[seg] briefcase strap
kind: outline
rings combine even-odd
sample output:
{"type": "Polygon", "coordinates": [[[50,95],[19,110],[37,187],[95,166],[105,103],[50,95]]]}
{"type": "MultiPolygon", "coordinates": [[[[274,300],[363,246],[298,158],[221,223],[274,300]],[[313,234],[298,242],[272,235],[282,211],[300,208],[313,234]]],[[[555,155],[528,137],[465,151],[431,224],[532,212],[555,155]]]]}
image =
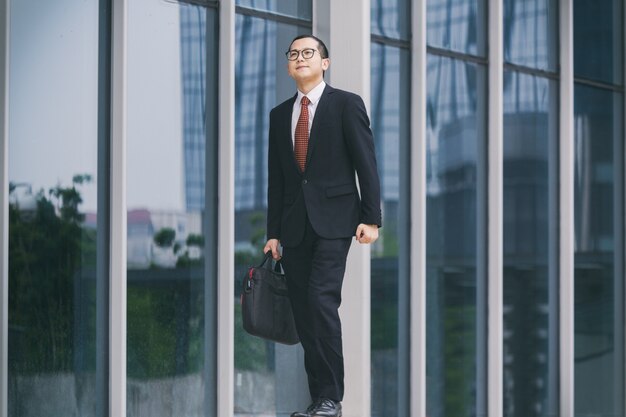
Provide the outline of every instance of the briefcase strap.
{"type": "MultiPolygon", "coordinates": [[[[266,253],[264,258],[261,262],[256,268],[260,268],[264,267],[268,269],[272,268],[268,266],[271,265],[272,254],[271,250],[266,253]],[[269,261],[271,263],[266,266],[266,265],[269,261]]],[[[278,273],[282,273],[283,271],[281,260],[277,260],[274,266],[274,271],[278,273]]]]}
{"type": "MultiPolygon", "coordinates": [[[[254,269],[262,268],[271,269],[270,264],[271,266],[271,262],[272,256],[271,251],[268,251],[263,259],[259,265],[255,267],[251,267],[248,269],[248,273],[243,283],[243,291],[248,294],[252,289],[252,278],[254,269]]],[[[282,265],[280,260],[275,263],[274,268],[275,273],[283,273],[282,265]]]]}

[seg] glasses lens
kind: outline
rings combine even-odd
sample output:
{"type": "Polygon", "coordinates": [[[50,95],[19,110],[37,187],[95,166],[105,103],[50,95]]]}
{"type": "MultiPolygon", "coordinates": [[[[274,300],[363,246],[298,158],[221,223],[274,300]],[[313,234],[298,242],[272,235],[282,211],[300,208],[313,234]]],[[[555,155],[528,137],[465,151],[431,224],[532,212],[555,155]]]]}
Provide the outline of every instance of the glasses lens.
{"type": "Polygon", "coordinates": [[[296,60],[299,54],[299,52],[295,50],[290,50],[292,51],[288,51],[286,55],[287,55],[288,60],[296,60]]]}
{"type": "Polygon", "coordinates": [[[302,54],[305,59],[309,59],[313,57],[315,50],[313,49],[304,49],[303,51],[302,49],[302,54]]]}

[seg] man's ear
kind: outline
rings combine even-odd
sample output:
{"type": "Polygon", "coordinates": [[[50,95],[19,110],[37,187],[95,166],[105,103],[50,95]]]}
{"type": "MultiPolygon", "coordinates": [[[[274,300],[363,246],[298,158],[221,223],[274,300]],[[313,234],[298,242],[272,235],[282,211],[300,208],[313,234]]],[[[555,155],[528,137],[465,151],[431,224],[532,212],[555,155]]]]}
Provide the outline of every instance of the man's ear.
{"type": "Polygon", "coordinates": [[[324,58],[322,61],[322,68],[324,71],[328,69],[330,65],[330,59],[328,58],[324,58]]]}

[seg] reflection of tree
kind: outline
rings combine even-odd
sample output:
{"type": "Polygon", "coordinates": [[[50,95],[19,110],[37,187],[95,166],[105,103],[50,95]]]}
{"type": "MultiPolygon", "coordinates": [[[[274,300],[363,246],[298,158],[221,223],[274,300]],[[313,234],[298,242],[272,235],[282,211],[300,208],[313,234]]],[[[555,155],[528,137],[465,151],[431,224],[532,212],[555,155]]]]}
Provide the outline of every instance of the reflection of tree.
{"type": "Polygon", "coordinates": [[[241,316],[241,306],[239,302],[243,277],[249,266],[258,264],[263,255],[262,249],[265,243],[265,212],[255,211],[245,216],[250,226],[249,239],[250,247],[235,251],[235,294],[236,298],[235,307],[235,369],[242,370],[262,371],[267,369],[269,364],[273,363],[273,343],[251,336],[244,331],[241,316]]]}
{"type": "Polygon", "coordinates": [[[162,378],[199,372],[203,365],[204,327],[204,309],[208,307],[204,299],[205,272],[202,251],[204,244],[204,236],[197,234],[189,234],[186,239],[178,238],[174,228],[162,227],[151,237],[155,245],[162,250],[171,251],[177,259],[173,267],[160,267],[153,263],[149,269],[128,269],[128,325],[127,329],[128,349],[128,374],[130,378],[143,379],[162,378]],[[189,255],[192,248],[196,249],[196,253],[189,255]]]}
{"type": "MultiPolygon", "coordinates": [[[[20,184],[10,184],[9,229],[9,271],[10,362],[11,374],[58,372],[76,372],[79,363],[93,368],[95,361],[95,295],[96,230],[84,225],[85,214],[79,209],[82,202],[80,185],[92,181],[88,175],[74,176],[71,186],[66,187],[59,185],[47,191],[41,190],[32,197],[33,207],[27,211],[20,194],[20,184]]],[[[152,238],[161,249],[171,248],[177,256],[176,266],[172,268],[153,268],[146,270],[128,270],[128,374],[130,378],[150,379],[197,372],[203,367],[204,323],[204,277],[203,259],[189,257],[189,248],[204,248],[204,236],[192,234],[177,242],[174,230],[162,229],[152,238]]]]}
{"type": "Polygon", "coordinates": [[[462,415],[472,408],[474,391],[472,377],[475,373],[475,345],[467,343],[476,339],[475,328],[475,321],[476,311],[475,306],[471,305],[458,303],[450,306],[443,312],[444,318],[443,322],[445,339],[442,355],[445,362],[444,379],[444,385],[447,393],[445,404],[445,415],[462,415]]]}
{"type": "Polygon", "coordinates": [[[242,370],[263,371],[267,369],[267,363],[270,349],[269,346],[271,343],[260,338],[249,335],[243,329],[241,307],[240,303],[235,303],[235,337],[234,344],[235,350],[234,354],[235,360],[235,369],[242,370]]]}
{"type": "Polygon", "coordinates": [[[383,257],[373,257],[371,265],[371,347],[373,351],[392,349],[398,349],[398,260],[397,256],[383,257]]]}
{"type": "Polygon", "coordinates": [[[196,373],[201,370],[203,362],[204,327],[203,316],[205,305],[202,287],[204,275],[202,268],[170,268],[157,270],[128,270],[128,326],[127,330],[128,348],[128,377],[138,379],[146,379],[159,378],[196,373]]]}
{"type": "MultiPolygon", "coordinates": [[[[251,228],[249,238],[250,248],[235,251],[235,265],[245,268],[258,262],[263,254],[262,250],[265,243],[265,213],[256,211],[246,216],[251,228]]],[[[238,283],[241,279],[240,274],[237,275],[238,283]]]]}
{"type": "Polygon", "coordinates": [[[47,197],[42,189],[35,195],[36,205],[35,213],[27,216],[20,212],[15,184],[10,185],[10,193],[16,202],[9,205],[9,314],[11,331],[15,331],[15,337],[10,338],[12,359],[9,364],[13,370],[23,372],[63,371],[73,369],[74,311],[76,303],[74,291],[75,282],[86,269],[95,267],[96,253],[96,231],[82,227],[84,216],[78,209],[83,200],[76,186],[91,181],[90,175],[76,175],[70,187],[57,186],[49,190],[47,197]]]}
{"type": "Polygon", "coordinates": [[[197,257],[192,257],[190,253],[190,248],[196,248],[200,250],[204,247],[204,238],[202,235],[194,234],[189,234],[183,245],[183,241],[176,241],[176,233],[174,229],[165,227],[156,232],[153,238],[153,240],[157,247],[164,249],[168,248],[172,248],[173,254],[177,256],[176,263],[176,267],[178,268],[194,266],[201,266],[203,263],[201,256],[197,257]]]}
{"type": "Polygon", "coordinates": [[[185,243],[187,248],[185,250],[179,257],[176,264],[177,267],[187,267],[191,266],[202,265],[203,261],[202,258],[194,258],[190,256],[190,248],[197,247],[195,248],[202,249],[204,246],[204,237],[200,235],[190,234],[187,238],[185,243]]]}
{"type": "MultiPolygon", "coordinates": [[[[128,269],[128,374],[130,378],[144,379],[159,378],[198,372],[203,365],[204,325],[204,310],[207,306],[202,288],[205,274],[202,258],[191,258],[189,252],[191,248],[204,248],[205,240],[202,235],[190,234],[184,239],[178,238],[175,229],[164,227],[154,233],[152,240],[160,250],[171,250],[176,256],[175,268],[158,267],[154,265],[149,269],[128,269]]],[[[243,332],[240,305],[235,302],[235,368],[261,371],[267,369],[268,358],[273,355],[272,344],[243,332]]],[[[248,219],[252,228],[250,242],[252,248],[236,251],[236,297],[240,294],[242,276],[249,266],[260,262],[264,242],[264,214],[256,212],[250,215],[248,219]]]]}
{"type": "Polygon", "coordinates": [[[175,236],[176,234],[174,229],[170,228],[162,228],[154,235],[153,239],[156,245],[162,248],[171,247],[175,240],[175,236]]]}

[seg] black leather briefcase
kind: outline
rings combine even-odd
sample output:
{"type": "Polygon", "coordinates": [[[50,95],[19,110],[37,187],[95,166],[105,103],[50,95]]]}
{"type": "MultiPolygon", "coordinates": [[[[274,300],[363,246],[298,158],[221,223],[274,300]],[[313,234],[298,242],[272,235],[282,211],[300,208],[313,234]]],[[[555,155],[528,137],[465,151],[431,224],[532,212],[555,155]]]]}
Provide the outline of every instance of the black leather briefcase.
{"type": "Polygon", "coordinates": [[[243,280],[243,290],[241,298],[243,325],[244,330],[253,335],[276,342],[289,345],[295,344],[299,342],[287,289],[286,278],[279,260],[272,269],[271,252],[268,252],[259,266],[249,268],[243,280]]]}

